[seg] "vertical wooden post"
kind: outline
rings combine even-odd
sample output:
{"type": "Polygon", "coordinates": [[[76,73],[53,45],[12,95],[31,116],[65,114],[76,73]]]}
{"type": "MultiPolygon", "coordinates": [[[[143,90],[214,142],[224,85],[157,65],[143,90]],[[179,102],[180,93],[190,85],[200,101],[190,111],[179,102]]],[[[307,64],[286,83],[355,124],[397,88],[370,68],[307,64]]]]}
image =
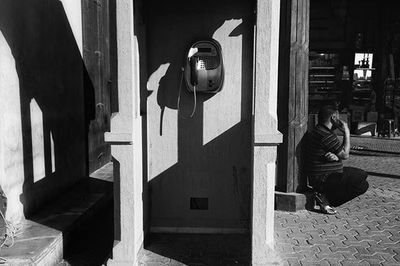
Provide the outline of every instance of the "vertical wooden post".
{"type": "Polygon", "coordinates": [[[252,265],[268,265],[271,261],[274,238],[274,201],[275,179],[275,168],[277,152],[276,147],[282,140],[282,136],[277,129],[277,95],[278,73],[279,28],[279,20],[280,0],[257,0],[257,18],[255,39],[254,92],[254,133],[253,170],[252,205],[252,218],[251,225],[252,247],[252,265]]]}
{"type": "Polygon", "coordinates": [[[279,147],[278,156],[279,160],[278,167],[278,174],[279,178],[277,182],[279,191],[291,193],[301,191],[302,183],[300,170],[301,154],[301,144],[303,137],[307,130],[308,112],[308,81],[309,59],[309,20],[310,0],[283,0],[282,5],[281,36],[280,67],[279,90],[279,105],[278,109],[279,117],[279,130],[284,134],[284,143],[279,147]]]}
{"type": "Polygon", "coordinates": [[[137,39],[135,35],[134,26],[135,22],[134,11],[134,7],[135,1],[129,0],[117,0],[116,5],[117,35],[118,77],[118,113],[113,114],[111,121],[111,132],[105,133],[105,141],[112,145],[111,151],[114,162],[114,179],[115,238],[116,242],[112,254],[112,258],[107,263],[107,265],[137,265],[137,254],[143,243],[143,213],[142,188],[143,184],[142,175],[142,130],[141,119],[139,115],[139,90],[140,86],[139,75],[139,56],[137,39]]]}

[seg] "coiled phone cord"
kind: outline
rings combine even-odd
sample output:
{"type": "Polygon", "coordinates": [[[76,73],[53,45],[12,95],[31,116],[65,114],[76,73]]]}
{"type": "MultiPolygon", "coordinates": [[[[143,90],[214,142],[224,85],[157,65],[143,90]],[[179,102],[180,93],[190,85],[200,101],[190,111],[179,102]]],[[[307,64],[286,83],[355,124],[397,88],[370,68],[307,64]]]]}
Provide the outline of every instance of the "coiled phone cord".
{"type": "MultiPolygon", "coordinates": [[[[184,69],[182,66],[181,71],[181,76],[179,90],[178,95],[177,106],[178,116],[179,116],[184,119],[186,119],[188,118],[180,114],[180,101],[182,88],[184,73],[184,69]]],[[[196,110],[197,104],[196,86],[192,86],[194,87],[194,93],[193,91],[194,97],[194,104],[192,112],[190,116],[191,119],[194,115],[196,110]]]]}

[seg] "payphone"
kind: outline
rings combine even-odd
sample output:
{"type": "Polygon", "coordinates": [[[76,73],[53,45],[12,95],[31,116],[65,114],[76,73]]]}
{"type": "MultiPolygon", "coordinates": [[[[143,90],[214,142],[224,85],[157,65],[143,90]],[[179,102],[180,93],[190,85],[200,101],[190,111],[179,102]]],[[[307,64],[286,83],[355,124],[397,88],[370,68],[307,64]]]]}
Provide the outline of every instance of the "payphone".
{"type": "Polygon", "coordinates": [[[187,58],[184,73],[185,81],[187,89],[191,92],[217,93],[222,89],[224,78],[224,73],[222,53],[220,44],[212,39],[210,40],[204,40],[194,43],[190,48],[187,54],[187,58]]]}
{"type": "MultiPolygon", "coordinates": [[[[198,41],[191,45],[186,55],[184,66],[182,69],[183,73],[182,79],[185,80],[186,87],[188,91],[193,93],[194,105],[192,113],[190,117],[193,117],[196,107],[196,94],[200,92],[203,93],[217,93],[222,90],[224,79],[224,70],[221,46],[215,39],[211,39],[209,40],[204,40],[198,41]]],[[[179,89],[178,104],[178,110],[179,112],[179,107],[181,88],[179,89]]],[[[182,85],[182,80],[181,81],[181,87],[182,85]]]]}

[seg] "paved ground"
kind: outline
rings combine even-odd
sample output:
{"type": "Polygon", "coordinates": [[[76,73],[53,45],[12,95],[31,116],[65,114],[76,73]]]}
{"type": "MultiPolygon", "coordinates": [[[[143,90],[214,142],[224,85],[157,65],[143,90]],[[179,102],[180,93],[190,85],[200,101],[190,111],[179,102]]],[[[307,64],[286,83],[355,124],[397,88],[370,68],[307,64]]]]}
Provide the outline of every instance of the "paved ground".
{"type": "Polygon", "coordinates": [[[192,234],[158,234],[151,236],[150,243],[141,254],[139,265],[148,266],[159,266],[163,265],[168,266],[176,266],[187,265],[200,266],[211,265],[220,266],[241,265],[249,265],[250,261],[250,239],[248,235],[239,234],[235,235],[208,235],[204,234],[200,235],[192,234]]]}
{"type": "Polygon", "coordinates": [[[352,137],[351,140],[352,149],[355,151],[376,151],[381,153],[386,154],[400,155],[400,139],[398,138],[394,139],[384,138],[359,137],[358,137],[352,137]]]}
{"type": "MultiPolygon", "coordinates": [[[[362,168],[373,174],[368,177],[370,188],[365,194],[337,208],[339,213],[335,217],[309,211],[302,211],[295,213],[275,211],[276,249],[282,260],[283,265],[400,265],[400,156],[386,153],[400,151],[400,140],[389,142],[385,140],[374,143],[367,139],[360,139],[356,141],[352,140],[352,144],[367,147],[378,152],[368,154],[369,156],[352,155],[350,159],[346,161],[346,165],[362,168]]],[[[178,235],[153,235],[140,258],[140,265],[146,265],[150,266],[163,265],[175,266],[182,265],[227,265],[249,265],[250,257],[250,250],[249,237],[245,235],[178,235]]],[[[108,254],[110,247],[101,238],[112,239],[112,220],[106,219],[98,219],[103,222],[94,227],[88,226],[84,228],[80,234],[84,237],[74,243],[66,252],[66,260],[61,265],[100,265],[108,254]],[[103,243],[96,245],[92,243],[103,243]]],[[[101,217],[112,217],[112,215],[105,215],[101,217]]],[[[272,262],[277,261],[271,257],[272,262]]]]}
{"type": "MultiPolygon", "coordinates": [[[[339,214],[331,216],[309,211],[302,211],[295,213],[275,211],[276,250],[282,260],[282,265],[400,265],[400,140],[361,138],[352,138],[352,146],[364,147],[360,149],[353,149],[353,156],[344,163],[348,166],[359,167],[369,172],[368,180],[370,184],[369,190],[363,195],[337,208],[339,214]]],[[[157,235],[152,238],[147,250],[142,254],[141,265],[249,265],[250,253],[248,239],[244,236],[157,235]]]]}
{"type": "Polygon", "coordinates": [[[276,211],[275,216],[276,242],[276,250],[284,261],[284,265],[400,265],[400,157],[372,156],[352,156],[345,165],[360,167],[376,175],[367,177],[371,187],[365,194],[337,208],[338,214],[334,216],[330,216],[308,211],[293,213],[276,211]]]}

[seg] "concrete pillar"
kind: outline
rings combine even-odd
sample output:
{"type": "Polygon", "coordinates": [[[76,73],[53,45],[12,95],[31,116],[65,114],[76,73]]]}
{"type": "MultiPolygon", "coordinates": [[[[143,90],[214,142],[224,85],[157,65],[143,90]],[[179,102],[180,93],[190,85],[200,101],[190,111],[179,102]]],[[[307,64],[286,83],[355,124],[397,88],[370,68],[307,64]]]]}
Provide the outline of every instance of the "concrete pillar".
{"type": "Polygon", "coordinates": [[[114,185],[115,245],[112,252],[112,258],[107,263],[107,265],[137,265],[137,255],[143,243],[143,222],[142,189],[143,185],[142,176],[142,147],[141,130],[142,132],[141,119],[139,113],[139,56],[137,39],[135,33],[134,1],[130,0],[116,0],[118,67],[118,113],[114,113],[111,120],[111,132],[105,133],[105,141],[111,144],[111,152],[113,157],[114,167],[114,185]]]}
{"type": "Polygon", "coordinates": [[[309,20],[310,0],[282,0],[281,5],[281,40],[279,84],[279,93],[278,97],[280,106],[278,106],[279,118],[279,130],[284,134],[284,139],[283,144],[279,147],[278,156],[279,163],[278,176],[277,208],[282,210],[293,211],[300,209],[304,209],[306,203],[306,199],[305,195],[297,193],[303,191],[306,185],[304,178],[301,173],[301,149],[303,137],[307,130],[308,114],[308,82],[309,48],[309,20]]]}
{"type": "Polygon", "coordinates": [[[252,239],[252,265],[268,265],[271,261],[271,250],[273,250],[274,236],[274,201],[275,179],[275,170],[277,151],[277,145],[282,142],[282,136],[278,130],[277,111],[278,62],[279,36],[280,0],[257,0],[257,15],[255,49],[255,57],[254,117],[254,147],[253,158],[252,219],[251,229],[252,239]]]}

